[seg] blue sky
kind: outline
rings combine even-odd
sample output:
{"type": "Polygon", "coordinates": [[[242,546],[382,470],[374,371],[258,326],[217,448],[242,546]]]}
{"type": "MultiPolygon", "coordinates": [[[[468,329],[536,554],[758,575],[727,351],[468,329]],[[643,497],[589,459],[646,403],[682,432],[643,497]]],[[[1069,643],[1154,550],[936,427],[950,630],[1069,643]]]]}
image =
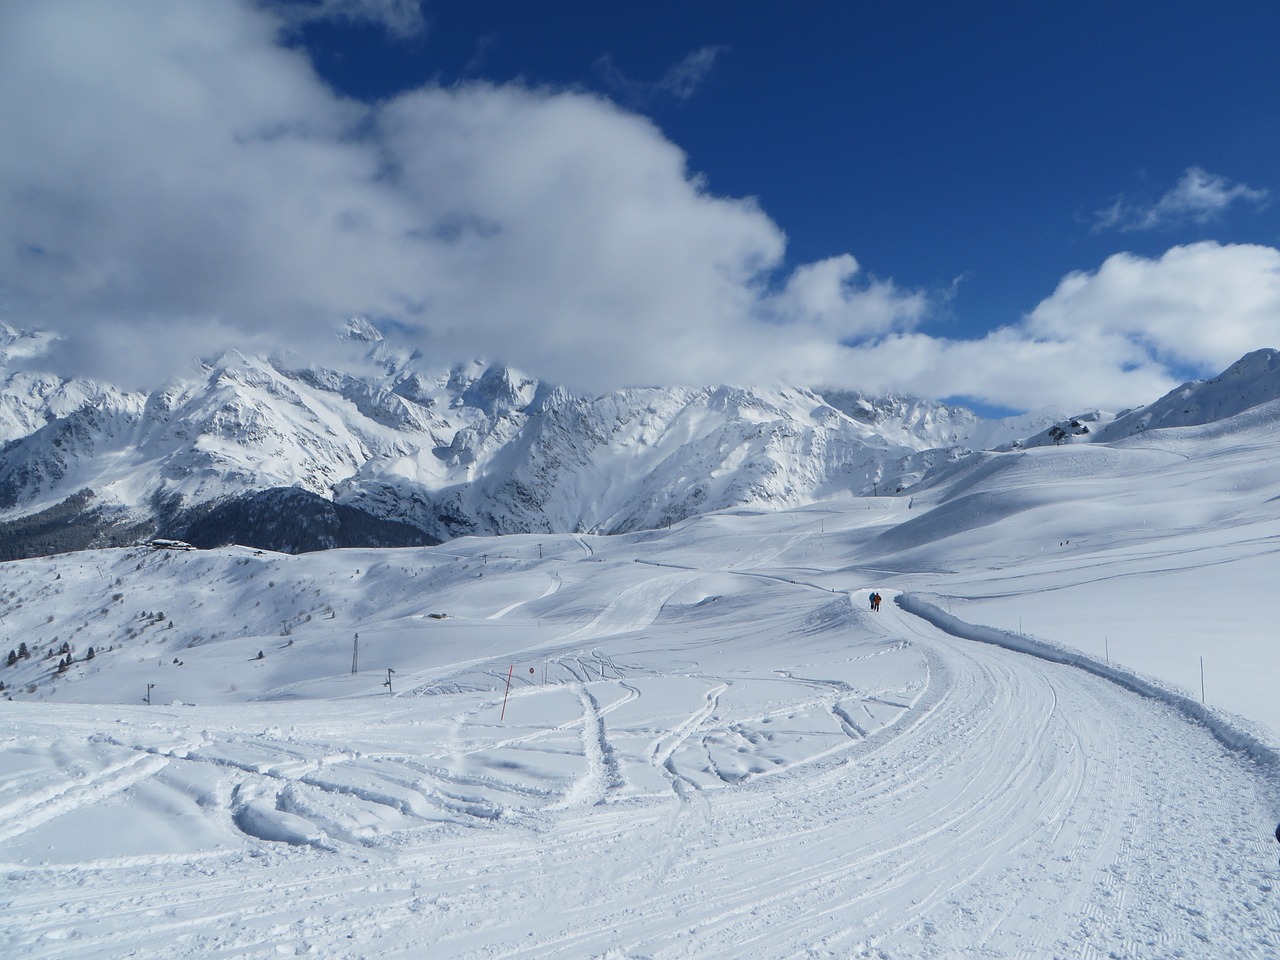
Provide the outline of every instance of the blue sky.
{"type": "Polygon", "coordinates": [[[496,355],[539,376],[595,391],[632,383],[797,382],[961,399],[985,411],[1042,406],[1117,408],[1151,400],[1185,378],[1212,375],[1250,349],[1280,345],[1280,118],[1280,7],[1267,3],[1122,3],[635,3],[366,0],[192,3],[179,14],[143,0],[123,0],[106,15],[91,2],[19,2],[1,12],[1,89],[24,93],[0,103],[0,120],[23,154],[0,167],[8,186],[0,279],[0,319],[69,329],[67,362],[168,366],[180,352],[231,344],[322,342],[333,318],[360,311],[440,356],[496,355]],[[152,348],[117,358],[106,342],[141,329],[152,348]]]}
{"type": "Polygon", "coordinates": [[[425,4],[422,31],[398,40],[377,26],[316,24],[303,35],[321,74],[338,88],[366,98],[384,97],[427,82],[449,84],[478,79],[593,91],[652,118],[719,195],[754,196],[788,235],[788,260],[800,264],[851,250],[869,269],[914,287],[943,290],[962,277],[956,321],[968,335],[1018,319],[1072,270],[1091,270],[1120,249],[1156,256],[1173,244],[1207,240],[1280,243],[1280,206],[1238,200],[1200,222],[1192,215],[1163,217],[1146,229],[1130,229],[1194,167],[1234,185],[1274,184],[1280,152],[1280,123],[1270,105],[1280,102],[1280,7],[1258,2],[1166,2],[1156,17],[1148,3],[1067,3],[819,2],[781,6],[769,3],[523,3],[468,1],[425,4]],[[1134,215],[1106,230],[1101,214],[1119,203],[1134,215]]]}

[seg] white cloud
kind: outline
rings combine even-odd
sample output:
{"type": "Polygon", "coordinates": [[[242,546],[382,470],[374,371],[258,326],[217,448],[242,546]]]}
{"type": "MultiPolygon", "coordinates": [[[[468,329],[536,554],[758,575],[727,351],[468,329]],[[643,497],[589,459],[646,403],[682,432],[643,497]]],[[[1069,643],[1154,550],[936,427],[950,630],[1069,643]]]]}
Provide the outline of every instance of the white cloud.
{"type": "Polygon", "coordinates": [[[1094,232],[1113,229],[1129,232],[1172,228],[1188,223],[1206,223],[1220,215],[1236,202],[1257,207],[1265,206],[1269,199],[1269,191],[1240,184],[1233,184],[1221,176],[1210,174],[1197,167],[1190,167],[1173,188],[1152,204],[1143,204],[1120,197],[1110,206],[1095,215],[1094,232]]]}
{"type": "Polygon", "coordinates": [[[423,89],[390,105],[379,118],[379,139],[398,165],[393,188],[411,204],[420,232],[414,270],[405,278],[404,301],[421,303],[420,319],[442,351],[460,351],[468,343],[502,351],[552,378],[596,385],[623,380],[701,380],[699,368],[732,377],[733,363],[718,361],[736,333],[749,337],[757,279],[781,260],[784,243],[780,230],[752,202],[712,197],[686,173],[684,155],[646,121],[595,98],[477,85],[456,90],[423,89]]]}
{"type": "Polygon", "coordinates": [[[927,396],[964,396],[1023,410],[1049,404],[1082,409],[1095,406],[1113,410],[1149,403],[1180,383],[1184,375],[1213,376],[1251,350],[1266,346],[1280,347],[1280,250],[1264,246],[1205,243],[1172,248],[1156,260],[1125,253],[1109,257],[1097,271],[1070,274],[1018,324],[996,330],[977,341],[950,341],[912,333],[899,334],[849,354],[844,368],[867,389],[898,389],[927,396]]]}
{"type": "Polygon", "coordinates": [[[1071,274],[1028,316],[1027,327],[1031,336],[1075,340],[1102,347],[1121,341],[1142,345],[1148,355],[1161,362],[1204,369],[1225,366],[1257,346],[1280,341],[1280,249],[1257,245],[1226,245],[1206,242],[1172,248],[1156,260],[1124,253],[1110,257],[1096,272],[1071,274]]]}
{"type": "Polygon", "coordinates": [[[689,99],[698,89],[714,67],[716,60],[723,52],[724,48],[720,46],[708,46],[693,51],[680,62],[669,69],[658,84],[658,88],[675,96],[680,99],[689,99]]]}
{"type": "Polygon", "coordinates": [[[853,256],[846,254],[795,268],[780,294],[770,299],[770,307],[781,318],[792,323],[810,325],[829,339],[838,341],[859,340],[917,326],[926,316],[931,305],[929,297],[918,291],[901,291],[890,281],[872,280],[860,285],[854,282],[861,268],[853,256]]]}
{"type": "Polygon", "coordinates": [[[1178,384],[1166,367],[1134,346],[1120,340],[1112,353],[1099,353],[1092,344],[1076,339],[1038,339],[1018,325],[997,329],[979,340],[948,340],[917,333],[895,335],[860,350],[849,351],[843,368],[866,391],[894,390],[919,396],[965,398],[1017,410],[1036,409],[1051,405],[1082,412],[1093,407],[1115,410],[1150,402],[1178,384]]]}
{"type": "Polygon", "coordinates": [[[186,368],[191,358],[224,349],[328,351],[335,322],[356,313],[391,319],[441,362],[487,355],[576,388],[602,390],[633,383],[791,382],[975,398],[1012,407],[1135,405],[1173,386],[1171,369],[1188,366],[1212,373],[1276,335],[1278,251],[1267,247],[1178,246],[1158,260],[1118,255],[1090,274],[1071,275],[1021,323],[970,342],[928,334],[942,297],[866,275],[847,253],[784,272],[785,236],[754,200],[715,196],[654,124],[599,97],[519,86],[427,87],[375,106],[343,100],[319,81],[304,54],[280,43],[287,24],[275,10],[241,2],[14,0],[0,10],[0,322],[60,330],[67,364],[135,386],[186,368]]]}
{"type": "Polygon", "coordinates": [[[688,100],[693,96],[713,69],[717,59],[726,49],[721,46],[706,46],[692,51],[681,61],[668,69],[658,81],[640,81],[627,76],[617,65],[608,53],[596,60],[596,69],[611,89],[633,103],[644,103],[659,95],[669,95],[681,100],[688,100]]]}
{"type": "Polygon", "coordinates": [[[0,272],[15,321],[78,328],[86,359],[136,375],[147,361],[165,369],[230,343],[252,347],[271,336],[300,345],[312,330],[326,338],[336,318],[356,313],[390,317],[420,330],[426,347],[446,358],[495,354],[554,380],[594,389],[630,382],[765,381],[781,370],[800,377],[831,342],[832,329],[850,330],[858,317],[914,310],[911,297],[882,282],[832,291],[829,305],[791,295],[789,335],[781,338],[765,290],[784,253],[784,235],[752,200],[715,197],[687,170],[685,155],[650,122],[597,97],[513,86],[427,87],[373,108],[337,98],[317,79],[303,56],[278,44],[282,22],[266,10],[220,0],[178,5],[123,1],[106,10],[97,3],[21,4],[4,8],[0,46],[0,123],[21,133],[22,148],[0,154],[0,220],[10,240],[0,250],[0,272]],[[143,322],[172,331],[138,349],[129,331],[143,322]]]}
{"type": "Polygon", "coordinates": [[[295,26],[315,21],[335,21],[356,24],[374,24],[382,27],[393,36],[407,38],[420,33],[427,27],[422,0],[268,0],[268,6],[287,22],[295,26]]]}

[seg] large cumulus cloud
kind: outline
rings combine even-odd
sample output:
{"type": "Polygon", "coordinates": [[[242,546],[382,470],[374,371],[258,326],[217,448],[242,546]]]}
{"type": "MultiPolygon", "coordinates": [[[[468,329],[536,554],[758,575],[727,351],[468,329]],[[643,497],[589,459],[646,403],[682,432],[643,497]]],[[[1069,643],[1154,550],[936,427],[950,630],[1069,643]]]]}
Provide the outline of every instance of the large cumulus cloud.
{"type": "Polygon", "coordinates": [[[1216,374],[1249,351],[1264,346],[1280,347],[1280,250],[1267,246],[1203,242],[1172,248],[1156,259],[1123,252],[1108,258],[1097,270],[1073,272],[1017,324],[998,328],[977,341],[948,340],[917,333],[897,333],[881,339],[868,351],[858,351],[848,361],[857,378],[872,389],[902,389],[922,395],[970,397],[1019,410],[1044,405],[1083,409],[1093,405],[1114,410],[1151,402],[1187,378],[1216,374]]]}
{"type": "MultiPolygon", "coordinates": [[[[760,294],[784,256],[784,236],[753,200],[718,197],[687,170],[684,154],[645,119],[589,94],[505,86],[428,87],[376,106],[345,100],[320,83],[302,52],[280,43],[286,18],[270,9],[222,0],[178,4],[129,0],[111,4],[20,0],[0,12],[0,124],[17,148],[0,152],[3,306],[11,319],[60,328],[84,364],[137,377],[223,346],[320,345],[336,319],[358,312],[393,320],[443,356],[497,355],[553,379],[595,389],[626,382],[745,380],[806,372],[825,335],[821,324],[795,318],[791,337],[780,337],[760,294]]],[[[892,294],[877,297],[876,311],[895,310],[892,294]]]]}
{"type": "MultiPolygon", "coordinates": [[[[928,332],[946,296],[869,275],[852,255],[838,252],[818,263],[786,266],[786,237],[755,199],[718,196],[688,165],[684,153],[647,119],[592,94],[517,85],[428,86],[376,105],[347,100],[320,82],[304,52],[283,42],[296,16],[287,3],[252,4],[244,0],[12,0],[0,10],[0,320],[62,331],[67,365],[138,385],[226,347],[322,354],[337,320],[359,313],[390,324],[443,362],[479,355],[504,359],[546,379],[596,391],[632,383],[788,382],[971,397],[1005,405],[1142,403],[1173,384],[1173,369],[1226,364],[1270,334],[1266,318],[1275,317],[1275,249],[1219,246],[1176,248],[1157,261],[1118,256],[1093,273],[1071,275],[1021,322],[974,341],[955,341],[928,332]]],[[[415,4],[370,1],[311,4],[307,15],[384,20],[389,30],[413,31],[415,4]]]]}
{"type": "Polygon", "coordinates": [[[1203,242],[1172,248],[1156,260],[1122,253],[1107,259],[1095,273],[1072,273],[1063,279],[1056,290],[1033,310],[1027,320],[1028,333],[1036,337],[1080,341],[1091,349],[1116,356],[1124,363],[1138,362],[1143,356],[1175,366],[1225,366],[1251,349],[1277,339],[1280,329],[1280,251],[1268,246],[1203,242]]]}

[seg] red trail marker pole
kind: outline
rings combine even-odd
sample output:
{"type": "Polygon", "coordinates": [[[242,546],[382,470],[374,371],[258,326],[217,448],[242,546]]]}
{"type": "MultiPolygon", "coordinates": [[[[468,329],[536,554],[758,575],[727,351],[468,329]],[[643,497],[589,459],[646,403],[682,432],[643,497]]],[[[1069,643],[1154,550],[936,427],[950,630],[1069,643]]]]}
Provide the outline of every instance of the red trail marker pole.
{"type": "Polygon", "coordinates": [[[509,693],[514,665],[509,666],[509,671],[504,698],[503,705],[500,717],[500,722],[505,718],[505,710],[509,693]]]}

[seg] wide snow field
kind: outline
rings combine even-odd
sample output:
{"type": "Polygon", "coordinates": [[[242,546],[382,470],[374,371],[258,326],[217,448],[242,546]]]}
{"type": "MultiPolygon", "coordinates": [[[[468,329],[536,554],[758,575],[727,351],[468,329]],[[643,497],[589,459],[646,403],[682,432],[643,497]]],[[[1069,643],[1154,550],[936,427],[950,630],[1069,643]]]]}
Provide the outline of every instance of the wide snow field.
{"type": "Polygon", "coordinates": [[[1276,822],[1280,815],[1275,583],[1280,582],[1280,519],[1270,492],[1209,503],[1204,477],[1190,494],[1141,480],[1166,468],[1146,453],[1099,473],[1086,450],[1071,470],[944,498],[847,500],[784,513],[713,515],[664,531],[614,538],[552,536],[460,541],[437,548],[282,556],[239,548],[187,553],[132,548],[4,564],[0,628],[33,655],[6,669],[0,756],[0,954],[6,957],[846,958],[1266,958],[1280,955],[1276,822]],[[1020,643],[1090,655],[1095,672],[1000,647],[1020,643]],[[76,661],[60,674],[53,655],[66,642],[76,661]],[[998,628],[961,640],[959,622],[998,628]],[[886,598],[878,614],[866,602],[873,589],[886,598]]]}

